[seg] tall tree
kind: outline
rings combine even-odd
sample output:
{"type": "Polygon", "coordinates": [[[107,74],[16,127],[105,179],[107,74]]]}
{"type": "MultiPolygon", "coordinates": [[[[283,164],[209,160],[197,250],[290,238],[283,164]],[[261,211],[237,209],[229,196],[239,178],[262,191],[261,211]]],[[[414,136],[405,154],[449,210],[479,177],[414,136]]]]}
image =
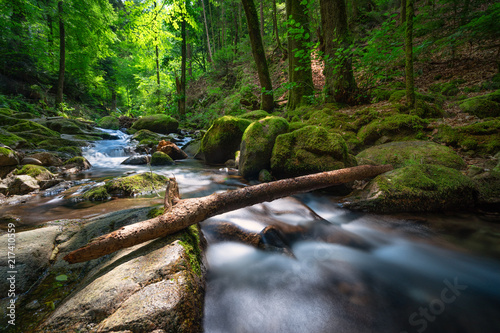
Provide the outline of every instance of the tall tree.
{"type": "Polygon", "coordinates": [[[400,20],[401,24],[404,24],[406,21],[406,1],[408,0],[401,0],[400,20]]]}
{"type": "Polygon", "coordinates": [[[250,39],[252,47],[252,52],[257,69],[259,79],[262,90],[261,97],[261,109],[267,111],[272,111],[274,107],[273,91],[272,84],[270,77],[266,58],[259,27],[259,22],[255,5],[254,0],[241,0],[245,11],[250,39]]]}
{"type": "Polygon", "coordinates": [[[181,52],[181,73],[180,92],[179,107],[179,111],[181,118],[184,118],[186,109],[186,62],[187,58],[186,45],[186,24],[185,13],[182,13],[181,32],[182,39],[181,52]]]}
{"type": "Polygon", "coordinates": [[[406,21],[405,44],[405,51],[406,59],[405,68],[406,78],[405,76],[406,84],[406,92],[407,104],[409,108],[414,108],[415,104],[414,78],[413,59],[413,27],[414,5],[414,0],[406,0],[407,7],[406,8],[406,21]]]}
{"type": "Polygon", "coordinates": [[[275,33],[275,35],[277,43],[277,48],[281,51],[282,51],[286,52],[285,48],[282,45],[280,40],[278,23],[277,16],[277,9],[276,0],[273,0],[273,30],[275,33]]]}
{"type": "Polygon", "coordinates": [[[58,2],[59,36],[60,45],[59,60],[59,72],[57,84],[56,98],[55,101],[56,108],[60,107],[60,106],[63,101],[64,80],[65,74],[65,58],[66,54],[65,35],[65,28],[63,14],[63,3],[65,3],[61,0],[58,2]]]}
{"type": "Polygon", "coordinates": [[[206,12],[205,7],[204,0],[200,0],[200,1],[202,5],[203,15],[204,23],[206,34],[207,45],[208,51],[208,57],[207,61],[210,63],[211,63],[213,58],[212,53],[210,42],[209,32],[207,19],[206,16],[206,12]]]}
{"type": "Polygon", "coordinates": [[[321,23],[323,28],[323,32],[325,60],[325,67],[324,71],[325,79],[325,86],[324,91],[326,95],[326,101],[330,102],[353,103],[355,99],[355,94],[357,89],[353,73],[352,64],[352,57],[349,51],[350,41],[345,0],[320,0],[321,23]]]}
{"type": "Polygon", "coordinates": [[[314,88],[312,80],[312,76],[310,50],[311,49],[310,40],[309,14],[308,5],[308,1],[302,0],[286,0],[286,12],[288,19],[288,53],[289,57],[288,80],[291,86],[288,98],[288,109],[293,110],[299,106],[308,103],[307,96],[311,96],[314,92],[314,88]]]}

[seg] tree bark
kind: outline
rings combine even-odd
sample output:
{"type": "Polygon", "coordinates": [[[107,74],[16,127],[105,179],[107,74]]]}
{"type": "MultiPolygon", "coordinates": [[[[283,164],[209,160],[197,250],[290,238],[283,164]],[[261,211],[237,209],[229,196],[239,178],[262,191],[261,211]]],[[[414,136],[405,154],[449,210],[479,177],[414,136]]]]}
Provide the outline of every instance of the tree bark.
{"type": "Polygon", "coordinates": [[[264,7],[263,0],[260,0],[260,25],[261,37],[263,41],[264,39],[264,7]]]}
{"type": "Polygon", "coordinates": [[[182,38],[181,53],[181,75],[179,103],[179,113],[182,120],[185,117],[186,105],[186,64],[187,60],[186,43],[186,21],[183,13],[183,17],[181,25],[181,34],[182,38]]]}
{"type": "Polygon", "coordinates": [[[273,0],[273,30],[275,33],[276,38],[277,42],[278,48],[280,51],[281,52],[287,52],[283,46],[282,46],[279,35],[279,30],[277,16],[277,9],[276,0],[273,0]]]}
{"type": "Polygon", "coordinates": [[[312,78],[311,60],[310,53],[310,29],[308,9],[306,4],[299,0],[286,0],[286,15],[288,19],[292,19],[296,22],[292,25],[288,26],[288,59],[289,63],[288,72],[288,80],[291,85],[288,96],[288,102],[287,106],[288,110],[293,110],[300,106],[309,103],[305,96],[311,96],[314,92],[314,88],[312,78]]]}
{"type": "Polygon", "coordinates": [[[204,24],[206,33],[207,42],[208,52],[208,56],[207,61],[210,63],[212,63],[212,59],[213,59],[210,42],[208,26],[206,15],[204,0],[200,0],[202,7],[204,20],[204,24]]]}
{"type": "MultiPolygon", "coordinates": [[[[374,166],[364,165],[338,170],[325,172],[251,186],[236,190],[213,194],[205,197],[180,200],[170,199],[171,205],[165,214],[155,218],[126,226],[109,234],[99,237],[87,245],[68,254],[63,259],[70,263],[76,263],[95,259],[110,253],[179,231],[189,226],[200,222],[210,217],[227,212],[266,201],[270,201],[295,194],[307,192],[339,184],[372,177],[391,170],[391,165],[374,166]]],[[[175,185],[169,188],[170,196],[175,197],[175,185]]]]}
{"type": "Polygon", "coordinates": [[[406,91],[407,105],[409,108],[413,109],[415,105],[414,76],[413,61],[413,27],[414,5],[414,0],[406,0],[406,15],[407,13],[406,21],[405,44],[405,53],[406,57],[405,70],[406,91]]]}
{"type": "Polygon", "coordinates": [[[325,79],[325,93],[327,102],[336,102],[354,104],[356,91],[357,89],[353,73],[352,64],[352,58],[348,50],[350,43],[345,0],[320,0],[321,19],[324,37],[325,55],[325,67],[324,71],[325,79]]]}
{"type": "Polygon", "coordinates": [[[245,11],[250,39],[251,41],[253,57],[256,64],[260,83],[262,89],[261,98],[261,109],[267,111],[272,111],[274,107],[273,90],[262,40],[259,27],[259,22],[255,5],[253,0],[241,0],[245,11]]]}
{"type": "Polygon", "coordinates": [[[63,1],[59,1],[58,4],[59,26],[59,37],[60,41],[59,72],[57,84],[57,90],[56,92],[55,105],[58,109],[63,101],[64,80],[65,74],[65,30],[63,16],[63,1]]]}
{"type": "Polygon", "coordinates": [[[400,20],[401,24],[404,24],[406,21],[406,0],[401,0],[401,7],[400,20]]]}

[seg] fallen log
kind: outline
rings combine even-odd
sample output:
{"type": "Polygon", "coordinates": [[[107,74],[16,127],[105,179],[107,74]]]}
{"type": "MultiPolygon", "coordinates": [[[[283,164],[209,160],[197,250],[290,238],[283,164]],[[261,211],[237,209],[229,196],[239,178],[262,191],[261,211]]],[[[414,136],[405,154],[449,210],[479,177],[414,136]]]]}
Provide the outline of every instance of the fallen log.
{"type": "Polygon", "coordinates": [[[266,201],[270,201],[295,194],[307,192],[340,184],[374,177],[382,173],[392,170],[392,165],[373,166],[364,165],[355,167],[313,174],[299,177],[280,180],[220,193],[215,193],[205,197],[176,200],[169,199],[173,205],[162,215],[155,218],[129,225],[115,231],[92,240],[89,244],[66,255],[63,259],[70,263],[77,263],[92,260],[119,250],[174,233],[213,216],[266,201]]]}

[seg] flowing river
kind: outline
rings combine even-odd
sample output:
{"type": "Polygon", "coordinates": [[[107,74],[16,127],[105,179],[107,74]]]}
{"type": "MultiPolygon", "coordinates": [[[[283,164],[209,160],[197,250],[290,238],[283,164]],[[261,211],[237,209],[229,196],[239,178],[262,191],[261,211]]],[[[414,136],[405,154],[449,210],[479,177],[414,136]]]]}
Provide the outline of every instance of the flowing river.
{"type": "MultiPolygon", "coordinates": [[[[217,216],[202,223],[202,228],[208,241],[207,257],[209,266],[205,306],[204,328],[206,333],[273,332],[480,332],[500,332],[500,225],[498,215],[453,214],[377,215],[352,212],[341,208],[335,197],[316,193],[295,196],[249,207],[217,216]],[[264,250],[230,240],[218,233],[218,227],[229,224],[248,233],[258,233],[271,224],[283,232],[263,236],[264,250]]],[[[48,190],[21,203],[0,208],[0,215],[17,216],[27,229],[51,220],[89,217],[115,210],[161,204],[163,193],[131,198],[114,199],[103,203],[93,203],[77,200],[85,188],[124,174],[150,171],[149,167],[119,164],[133,152],[129,136],[117,131],[107,131],[118,136],[119,140],[103,140],[86,149],[84,155],[94,167],[66,181],[66,186],[48,190]]],[[[196,197],[249,185],[232,170],[209,167],[194,159],[187,159],[167,167],[152,167],[153,172],[176,177],[182,197],[196,197]]]]}

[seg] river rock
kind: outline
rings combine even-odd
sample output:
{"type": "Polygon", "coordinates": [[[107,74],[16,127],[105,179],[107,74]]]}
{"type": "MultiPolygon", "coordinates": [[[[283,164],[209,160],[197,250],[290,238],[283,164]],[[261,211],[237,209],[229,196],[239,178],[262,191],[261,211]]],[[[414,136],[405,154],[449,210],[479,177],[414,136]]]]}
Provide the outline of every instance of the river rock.
{"type": "MultiPolygon", "coordinates": [[[[203,250],[204,239],[197,226],[193,226],[186,230],[172,235],[124,249],[102,258],[70,265],[61,258],[68,253],[84,245],[91,239],[126,225],[147,219],[150,208],[140,208],[111,213],[87,220],[64,220],[49,222],[52,226],[19,233],[24,245],[15,255],[20,258],[26,258],[27,268],[33,266],[29,281],[23,273],[17,275],[19,285],[31,286],[36,278],[42,277],[39,283],[17,300],[16,308],[25,309],[17,314],[16,321],[21,332],[29,325],[38,324],[37,332],[66,332],[70,331],[93,332],[163,332],[202,332],[202,325],[205,281],[206,271],[203,250]],[[40,275],[43,269],[48,270],[44,276],[40,275]],[[48,267],[50,258],[54,263],[48,267]],[[45,318],[42,323],[35,322],[45,318]],[[41,305],[32,308],[35,303],[41,305]]],[[[6,280],[2,274],[1,289],[6,296],[6,280]]],[[[6,241],[7,236],[2,236],[0,240],[6,241]]],[[[8,298],[0,301],[3,306],[8,298]]]]}
{"type": "Polygon", "coordinates": [[[246,128],[250,125],[251,121],[231,116],[225,116],[217,119],[202,138],[200,152],[204,154],[205,161],[210,164],[222,164],[226,161],[235,157],[235,152],[239,150],[241,139],[246,128]]]}
{"type": "Polygon", "coordinates": [[[153,154],[151,160],[151,165],[156,166],[170,165],[174,165],[175,163],[171,157],[163,152],[158,151],[154,153],[153,154]]]}
{"type": "Polygon", "coordinates": [[[14,151],[8,148],[4,147],[0,147],[0,167],[10,166],[14,166],[20,163],[14,151]]]}
{"type": "Polygon", "coordinates": [[[358,132],[359,139],[366,145],[370,145],[380,143],[378,140],[382,139],[386,142],[393,141],[401,141],[410,140],[407,138],[417,138],[423,135],[423,130],[427,125],[426,121],[415,115],[398,114],[383,118],[378,118],[361,128],[358,132]]]}
{"type": "Polygon", "coordinates": [[[140,118],[134,122],[131,128],[137,130],[146,129],[156,133],[167,134],[172,133],[177,131],[179,124],[177,120],[167,115],[163,114],[157,114],[155,115],[147,116],[140,118]]]}
{"type": "Polygon", "coordinates": [[[275,144],[272,152],[271,165],[271,170],[274,176],[278,178],[289,178],[319,172],[335,170],[356,165],[356,161],[354,157],[349,155],[346,144],[342,137],[338,134],[330,132],[319,126],[307,126],[292,132],[277,136],[275,144]]]}
{"type": "Polygon", "coordinates": [[[20,164],[23,165],[34,165],[41,166],[44,164],[41,161],[35,158],[31,157],[24,157],[21,162],[20,164]]]}
{"type": "Polygon", "coordinates": [[[163,152],[164,153],[170,156],[173,160],[177,160],[186,159],[188,156],[185,152],[180,149],[175,143],[168,141],[163,140],[161,141],[160,141],[157,147],[157,151],[163,152]]]}
{"type": "Polygon", "coordinates": [[[148,164],[150,160],[150,157],[147,155],[135,155],[137,156],[132,156],[123,161],[121,164],[128,165],[141,165],[148,164]]]}
{"type": "Polygon", "coordinates": [[[360,165],[365,161],[372,161],[378,164],[391,164],[395,168],[410,164],[432,164],[441,165],[459,170],[465,168],[465,163],[461,157],[453,150],[449,147],[426,141],[403,141],[399,142],[392,142],[371,147],[359,153],[356,157],[360,165]]]}
{"type": "Polygon", "coordinates": [[[3,183],[7,185],[8,194],[11,195],[20,195],[29,193],[40,189],[36,179],[28,175],[16,175],[18,176],[13,176],[4,180],[3,183]]]}
{"type": "Polygon", "coordinates": [[[253,178],[257,177],[262,169],[269,169],[272,152],[275,142],[277,136],[287,132],[289,126],[287,121],[283,118],[270,116],[254,122],[246,129],[243,135],[240,147],[239,170],[241,175],[246,178],[253,178]]]}
{"type": "Polygon", "coordinates": [[[467,210],[475,207],[478,194],[477,188],[471,179],[454,169],[438,165],[424,164],[420,165],[412,165],[393,170],[373,178],[364,188],[353,191],[344,203],[345,208],[381,213],[404,212],[442,211],[451,210],[467,210]]]}
{"type": "Polygon", "coordinates": [[[91,168],[92,166],[89,161],[85,158],[81,156],[76,156],[64,162],[64,166],[66,170],[67,173],[69,169],[75,169],[78,171],[86,170],[91,168]]]}
{"type": "Polygon", "coordinates": [[[42,163],[43,166],[60,166],[63,164],[61,159],[53,154],[49,152],[39,152],[41,153],[36,153],[29,156],[28,157],[34,158],[38,160],[42,163]]]}

